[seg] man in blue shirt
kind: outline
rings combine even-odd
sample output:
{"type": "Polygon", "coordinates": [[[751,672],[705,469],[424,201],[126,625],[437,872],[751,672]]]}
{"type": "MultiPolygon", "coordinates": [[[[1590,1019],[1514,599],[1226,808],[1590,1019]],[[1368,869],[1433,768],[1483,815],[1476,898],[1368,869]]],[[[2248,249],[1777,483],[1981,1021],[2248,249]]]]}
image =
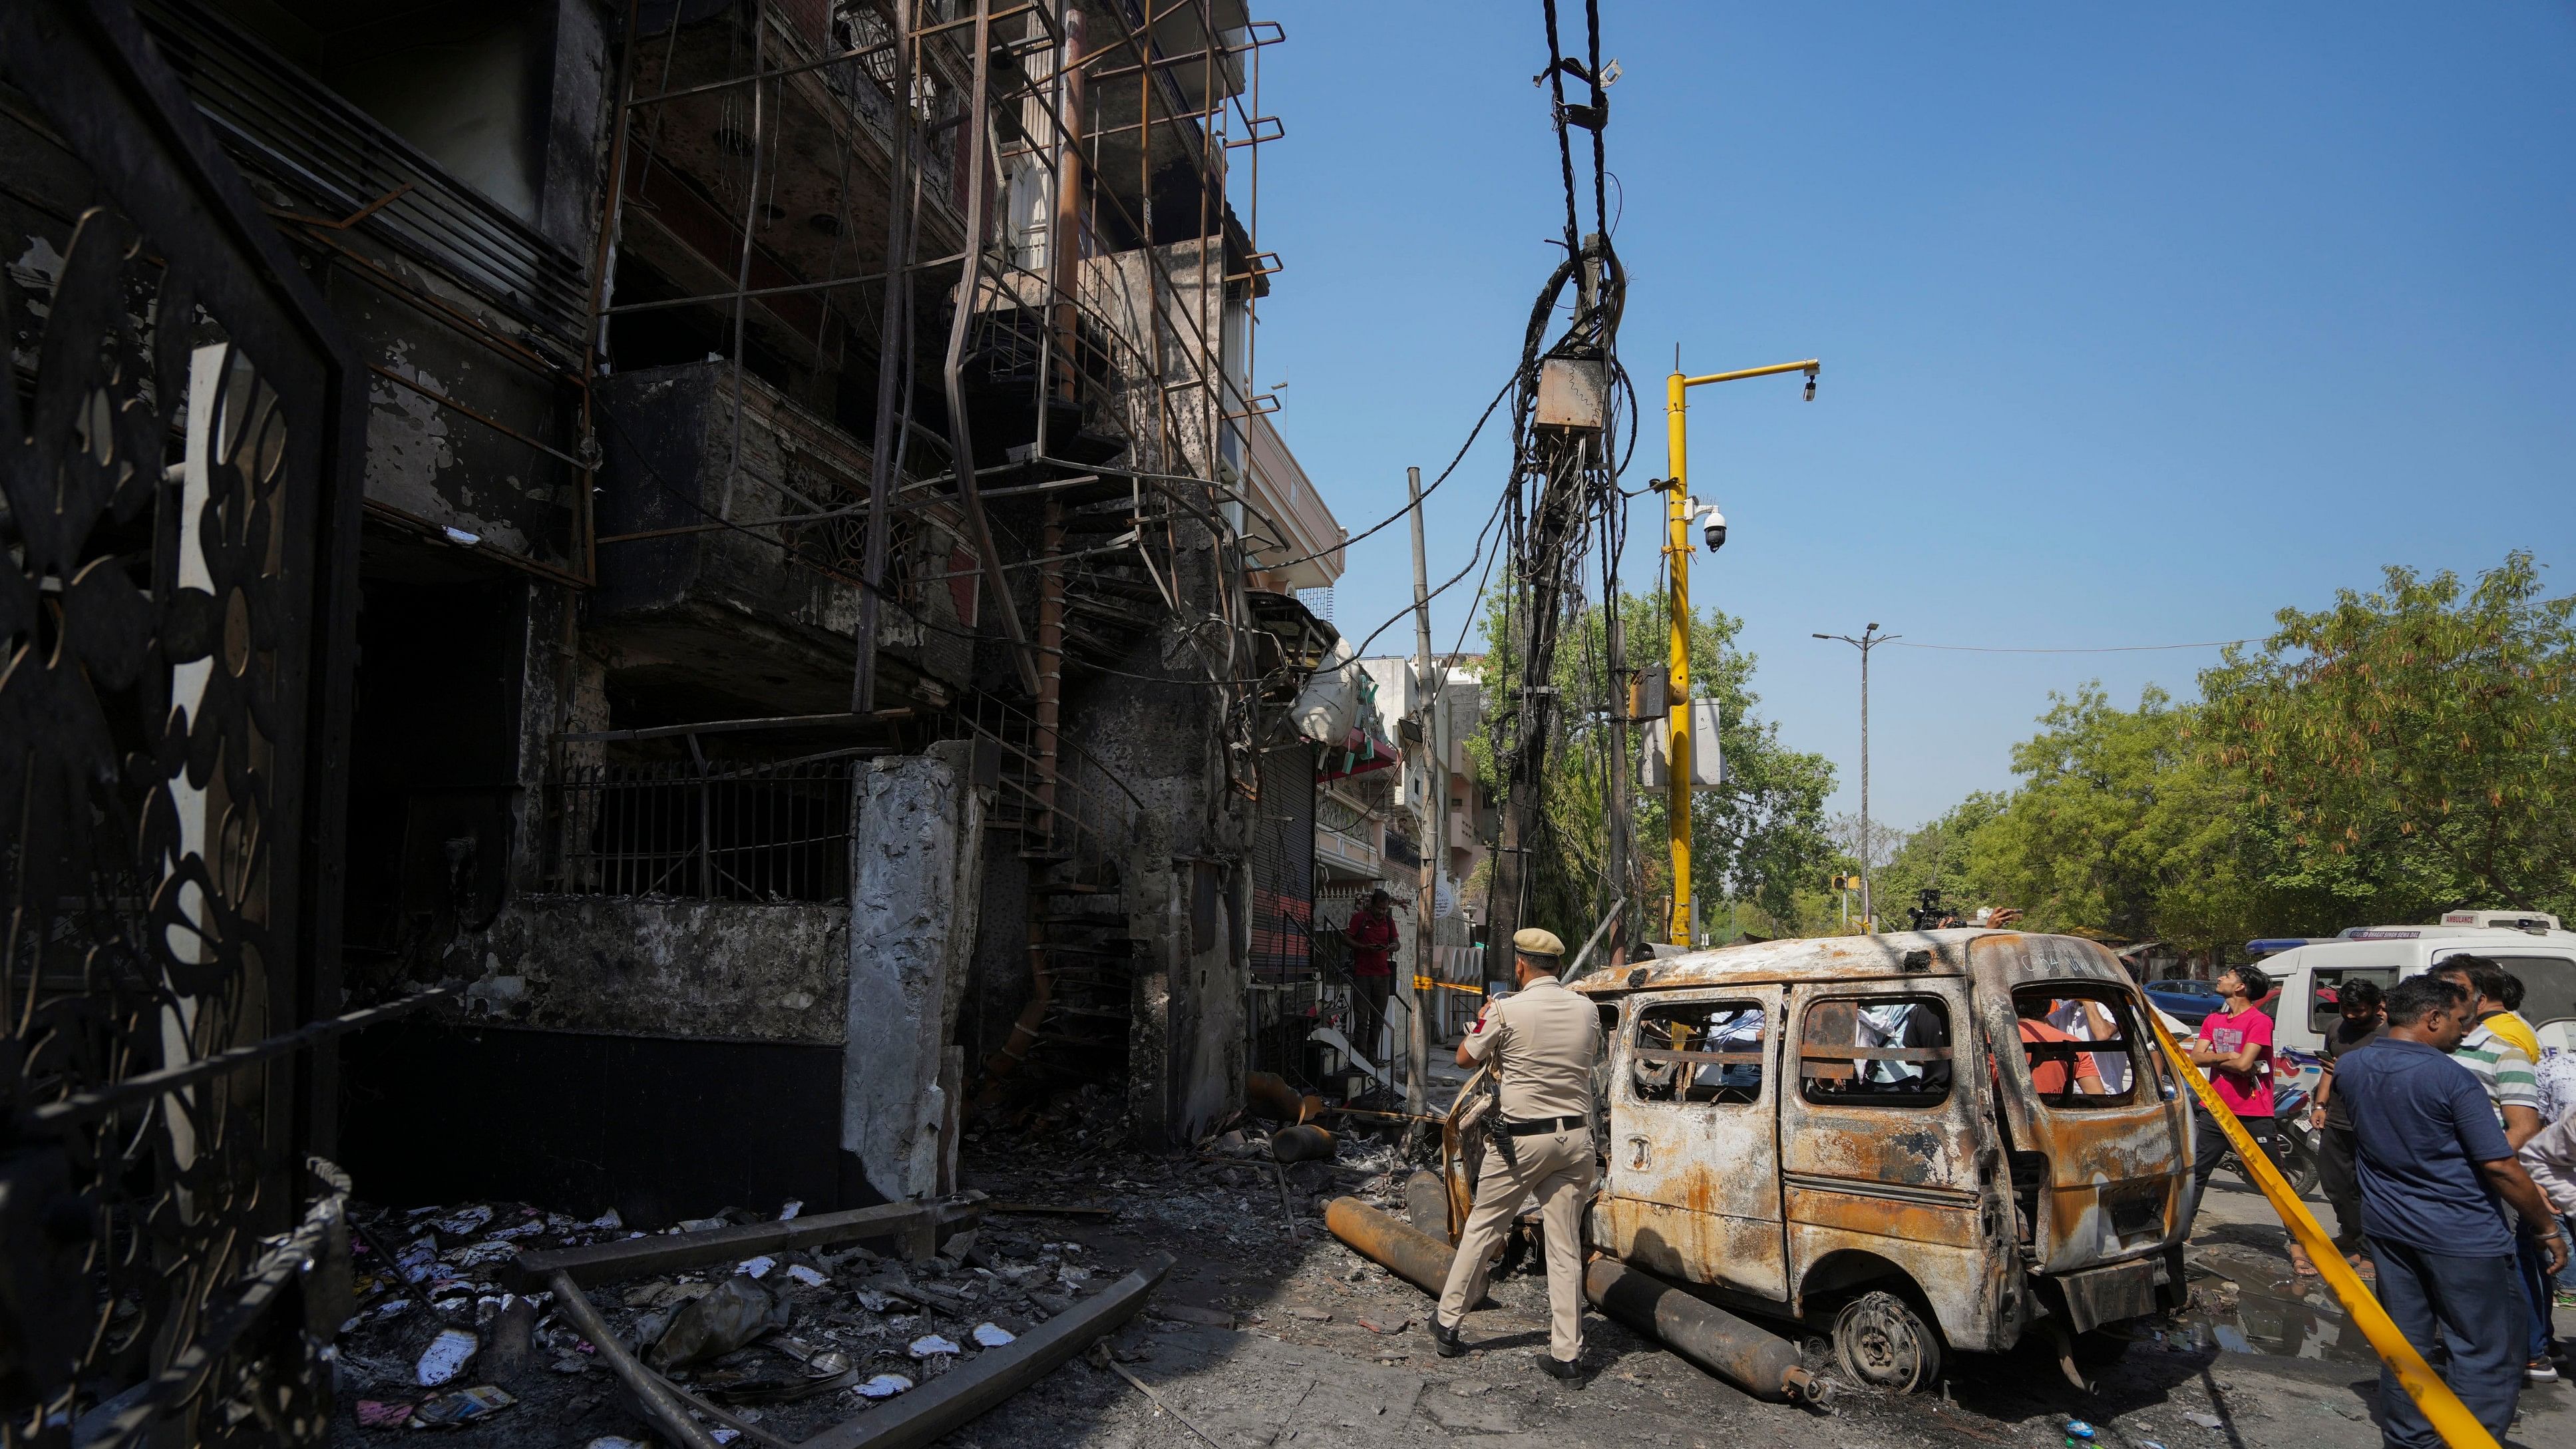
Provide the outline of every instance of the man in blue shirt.
{"type": "MultiPolygon", "coordinates": [[[[2566,1264],[2569,1249],[2537,1187],[2520,1166],[2476,1077],[2448,1057],[2470,1027],[2470,998],[2457,985],[2421,975],[2402,982],[2387,995],[2387,1033],[2378,1044],[2338,1062],[2335,1095],[2349,1103],[2355,1128],[2363,1223],[2378,1271],[2378,1299],[2416,1349],[2429,1353],[2440,1338],[2450,1347],[2446,1382],[2499,1443],[2511,1422],[2524,1378],[2529,1323],[2505,1204],[2533,1223],[2550,1223],[2540,1244],[2554,1271],[2566,1264]]],[[[2379,1384],[2383,1444],[2402,1449],[2435,1449],[2444,1442],[2387,1367],[2379,1384]]]]}

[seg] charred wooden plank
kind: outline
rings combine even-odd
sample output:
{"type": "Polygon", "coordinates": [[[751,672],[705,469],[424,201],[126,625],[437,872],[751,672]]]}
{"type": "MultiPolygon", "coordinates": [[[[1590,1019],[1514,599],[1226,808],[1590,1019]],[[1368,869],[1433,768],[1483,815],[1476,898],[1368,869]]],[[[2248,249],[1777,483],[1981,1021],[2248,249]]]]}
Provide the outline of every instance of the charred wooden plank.
{"type": "Polygon", "coordinates": [[[652,1235],[579,1247],[520,1253],[511,1272],[523,1292],[563,1272],[584,1286],[632,1278],[691,1270],[800,1247],[888,1238],[924,1241],[944,1227],[974,1221],[980,1214],[979,1197],[972,1196],[929,1202],[907,1202],[682,1234],[652,1235]]]}
{"type": "Polygon", "coordinates": [[[878,1409],[835,1426],[804,1441],[800,1449],[920,1449],[1004,1402],[1098,1339],[1121,1326],[1138,1312],[1175,1261],[1170,1255],[1158,1255],[1142,1267],[1005,1346],[986,1351],[878,1409]]]}

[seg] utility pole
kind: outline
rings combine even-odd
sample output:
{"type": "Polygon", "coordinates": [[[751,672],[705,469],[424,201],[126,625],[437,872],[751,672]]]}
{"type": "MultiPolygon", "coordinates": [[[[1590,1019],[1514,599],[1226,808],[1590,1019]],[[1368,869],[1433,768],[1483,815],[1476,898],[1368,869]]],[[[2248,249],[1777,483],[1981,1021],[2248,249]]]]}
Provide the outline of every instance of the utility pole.
{"type": "Polygon", "coordinates": [[[1874,934],[1877,930],[1872,893],[1872,846],[1869,809],[1869,703],[1868,686],[1869,654],[1872,649],[1902,636],[1876,634],[1878,623],[1868,623],[1861,637],[1816,633],[1811,637],[1850,643],[1860,650],[1861,781],[1860,842],[1862,913],[1865,930],[1874,934]]]}
{"type": "Polygon", "coordinates": [[[1421,1119],[1427,1112],[1428,1039],[1423,980],[1431,976],[1440,859],[1445,855],[1445,809],[1448,790],[1448,774],[1439,725],[1443,717],[1438,682],[1434,679],[1420,467],[1408,467],[1415,608],[1417,692],[1424,701],[1420,709],[1421,740],[1417,743],[1414,763],[1431,785],[1425,840],[1421,841],[1422,871],[1416,898],[1415,949],[1412,962],[1407,1058],[1408,1140],[1422,1131],[1421,1119]]]}
{"type": "MultiPolygon", "coordinates": [[[[1514,552],[1512,586],[1523,593],[1514,639],[1514,696],[1502,706],[1511,731],[1499,764],[1503,780],[1502,817],[1494,857],[1487,950],[1487,979],[1509,979],[1513,937],[1522,926],[1532,877],[1531,853],[1540,838],[1545,769],[1559,698],[1552,671],[1566,594],[1580,581],[1576,547],[1591,509],[1600,497],[1595,476],[1602,465],[1614,310],[1599,306],[1589,280],[1578,295],[1578,314],[1565,339],[1540,360],[1534,382],[1534,442],[1512,486],[1533,491],[1526,541],[1514,552]]],[[[1605,256],[1608,240],[1596,232],[1581,244],[1584,260],[1605,256]]]]}
{"type": "MultiPolygon", "coordinates": [[[[1812,402],[1821,363],[1816,359],[1693,377],[1679,371],[1677,347],[1675,371],[1667,378],[1668,476],[1654,485],[1668,495],[1666,558],[1670,630],[1665,721],[1669,786],[1668,837],[1673,879],[1673,907],[1667,935],[1674,945],[1695,945],[1696,904],[1691,887],[1691,795],[1693,772],[1691,745],[1689,646],[1692,618],[1688,592],[1689,526],[1694,518],[1715,515],[1717,510],[1687,496],[1687,391],[1690,387],[1796,372],[1806,375],[1805,399],[1812,402]]],[[[1721,531],[1711,549],[1724,541],[1721,531]]]]}

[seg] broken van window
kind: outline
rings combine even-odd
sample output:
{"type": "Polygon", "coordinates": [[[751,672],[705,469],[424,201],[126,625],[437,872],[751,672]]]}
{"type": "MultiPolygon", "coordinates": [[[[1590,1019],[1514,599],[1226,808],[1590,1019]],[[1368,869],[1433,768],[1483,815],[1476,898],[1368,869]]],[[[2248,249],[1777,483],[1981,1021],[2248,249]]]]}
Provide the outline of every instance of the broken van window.
{"type": "Polygon", "coordinates": [[[1648,1007],[1637,1015],[1632,1086],[1641,1101],[1679,1101],[1745,1104],[1759,1100],[1767,1035],[1765,1011],[1756,1002],[1696,1002],[1648,1007]]]}
{"type": "Polygon", "coordinates": [[[1938,998],[1876,996],[1818,1000],[1807,1006],[1800,1044],[1800,1091],[1808,1102],[1833,1105],[1931,1106],[1946,1100],[1952,1080],[1951,1034],[1946,1007],[1938,998]]]}
{"type": "Polygon", "coordinates": [[[2044,1105],[2058,1109],[2126,1106],[2135,1100],[2138,1069],[2133,1053],[2140,1039],[2128,1001],[2106,988],[2063,984],[2017,989],[2013,998],[2028,1074],[2044,1105]]]}

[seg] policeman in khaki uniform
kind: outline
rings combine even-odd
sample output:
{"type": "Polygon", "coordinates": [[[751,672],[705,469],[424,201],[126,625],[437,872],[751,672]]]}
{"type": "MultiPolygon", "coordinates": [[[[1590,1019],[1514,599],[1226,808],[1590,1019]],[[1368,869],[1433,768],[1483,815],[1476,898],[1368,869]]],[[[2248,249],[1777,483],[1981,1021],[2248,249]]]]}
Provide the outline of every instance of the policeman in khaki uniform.
{"type": "Polygon", "coordinates": [[[1551,1352],[1539,1356],[1540,1367],[1558,1379],[1581,1382],[1582,1212],[1597,1179],[1592,1132],[1593,1068],[1602,1044],[1595,1005],[1565,987],[1557,976],[1564,943],[1543,929],[1524,929],[1514,936],[1518,992],[1488,1005],[1457,1051],[1460,1066],[1494,1062],[1500,1083],[1500,1140],[1485,1154],[1474,1202],[1429,1331],[1443,1357],[1466,1352],[1459,1328],[1468,1306],[1482,1298],[1489,1262],[1526,1194],[1534,1194],[1542,1212],[1551,1314],[1551,1352]]]}

